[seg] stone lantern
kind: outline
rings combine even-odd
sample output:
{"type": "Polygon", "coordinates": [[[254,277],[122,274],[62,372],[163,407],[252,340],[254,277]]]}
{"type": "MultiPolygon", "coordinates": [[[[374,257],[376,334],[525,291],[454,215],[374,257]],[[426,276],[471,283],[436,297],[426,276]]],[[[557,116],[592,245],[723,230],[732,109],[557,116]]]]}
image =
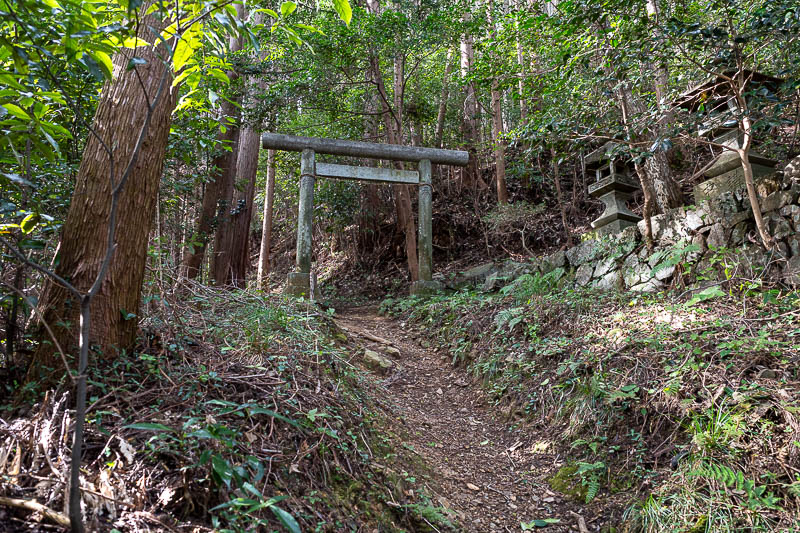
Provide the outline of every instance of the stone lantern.
{"type": "MultiPolygon", "coordinates": [[[[696,185],[694,189],[695,204],[718,197],[724,193],[735,191],[745,186],[744,174],[739,156],[735,150],[743,146],[743,135],[735,118],[738,112],[738,105],[726,81],[722,78],[715,78],[691,89],[680,97],[677,104],[687,110],[704,115],[704,119],[698,131],[699,136],[707,138],[718,146],[713,149],[719,152],[712,164],[702,173],[708,180],[696,185]]],[[[745,71],[744,75],[748,82],[747,93],[751,94],[757,89],[766,89],[771,92],[776,91],[782,80],[757,72],[745,71]]],[[[749,159],[755,179],[774,174],[777,161],[761,155],[751,148],[749,152],[749,159]]]]}
{"type": "Polygon", "coordinates": [[[605,210],[597,219],[592,222],[592,226],[600,236],[618,233],[627,227],[635,225],[641,218],[629,210],[626,202],[631,198],[632,194],[640,188],[638,181],[631,176],[630,167],[614,155],[606,155],[615,148],[613,143],[609,143],[588,156],[586,160],[586,168],[588,172],[595,172],[595,182],[588,186],[588,191],[591,196],[600,199],[605,205],[605,210]]]}

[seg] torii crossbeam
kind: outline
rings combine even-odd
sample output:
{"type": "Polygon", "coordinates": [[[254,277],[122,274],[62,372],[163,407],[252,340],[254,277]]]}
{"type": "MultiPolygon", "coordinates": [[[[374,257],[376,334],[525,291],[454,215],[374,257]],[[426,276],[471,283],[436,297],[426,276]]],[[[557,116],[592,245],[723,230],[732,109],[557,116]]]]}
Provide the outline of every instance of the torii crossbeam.
{"type": "Polygon", "coordinates": [[[270,149],[301,152],[301,174],[298,217],[296,269],[289,274],[286,291],[289,295],[312,297],[310,279],[312,249],[313,199],[316,177],[321,177],[419,185],[419,204],[418,252],[419,280],[412,285],[411,293],[422,294],[437,288],[432,279],[432,164],[466,166],[469,160],[468,152],[442,149],[297,136],[269,133],[263,133],[262,138],[262,147],[270,149]],[[418,163],[418,171],[403,171],[391,169],[319,163],[315,162],[315,153],[418,163]]]}

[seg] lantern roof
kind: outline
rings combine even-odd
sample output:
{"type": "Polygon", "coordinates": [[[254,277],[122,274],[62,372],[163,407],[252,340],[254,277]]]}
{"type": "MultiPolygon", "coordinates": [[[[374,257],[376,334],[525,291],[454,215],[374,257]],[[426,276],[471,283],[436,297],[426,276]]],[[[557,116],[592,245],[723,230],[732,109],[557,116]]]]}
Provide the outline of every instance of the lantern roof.
{"type": "MultiPolygon", "coordinates": [[[[698,111],[700,107],[710,101],[712,106],[706,109],[707,112],[718,111],[727,106],[727,101],[732,95],[728,79],[738,75],[740,71],[728,70],[719,75],[710,77],[698,84],[689,88],[672,102],[673,106],[679,107],[693,112],[698,111]]],[[[772,92],[776,92],[784,81],[784,79],[760,72],[745,69],[740,73],[744,76],[745,86],[752,85],[765,88],[772,92]]]]}

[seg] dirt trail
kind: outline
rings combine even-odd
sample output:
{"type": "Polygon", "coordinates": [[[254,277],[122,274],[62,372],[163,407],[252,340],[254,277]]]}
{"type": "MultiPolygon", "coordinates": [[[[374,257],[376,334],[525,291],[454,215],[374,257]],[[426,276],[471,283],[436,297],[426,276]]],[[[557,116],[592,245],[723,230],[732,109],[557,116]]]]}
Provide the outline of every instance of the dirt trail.
{"type": "Polygon", "coordinates": [[[383,384],[409,439],[404,445],[419,454],[434,473],[434,486],[429,487],[437,494],[440,503],[456,512],[464,532],[520,532],[522,523],[557,518],[559,522],[537,530],[549,532],[578,532],[599,531],[599,521],[590,516],[579,517],[581,506],[550,490],[545,479],[558,469],[559,459],[551,444],[535,434],[512,428],[499,408],[487,405],[485,393],[463,369],[453,369],[447,356],[425,347],[435,339],[406,329],[394,319],[379,316],[374,306],[339,310],[337,323],[367,348],[387,354],[386,344],[376,341],[374,337],[385,339],[401,352],[392,357],[398,367],[382,378],[383,384]]]}

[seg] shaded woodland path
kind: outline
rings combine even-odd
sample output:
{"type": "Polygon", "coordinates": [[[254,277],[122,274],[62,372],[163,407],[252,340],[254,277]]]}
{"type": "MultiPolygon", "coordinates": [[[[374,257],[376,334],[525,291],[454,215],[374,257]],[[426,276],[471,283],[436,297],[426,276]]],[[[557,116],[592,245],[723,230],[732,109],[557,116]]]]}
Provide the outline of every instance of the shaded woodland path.
{"type": "Polygon", "coordinates": [[[489,405],[484,391],[463,368],[453,368],[448,355],[427,347],[433,341],[423,332],[412,331],[396,320],[378,315],[376,306],[338,310],[336,323],[363,346],[392,358],[396,366],[381,377],[380,385],[386,392],[385,399],[397,417],[396,433],[407,436],[401,444],[419,455],[430,470],[430,479],[416,481],[425,483],[441,505],[456,511],[462,532],[520,532],[522,523],[551,518],[561,520],[540,530],[550,532],[578,532],[599,531],[602,518],[590,516],[583,506],[551,490],[545,480],[562,466],[556,447],[534,431],[510,428],[513,422],[507,424],[501,408],[489,405]]]}

